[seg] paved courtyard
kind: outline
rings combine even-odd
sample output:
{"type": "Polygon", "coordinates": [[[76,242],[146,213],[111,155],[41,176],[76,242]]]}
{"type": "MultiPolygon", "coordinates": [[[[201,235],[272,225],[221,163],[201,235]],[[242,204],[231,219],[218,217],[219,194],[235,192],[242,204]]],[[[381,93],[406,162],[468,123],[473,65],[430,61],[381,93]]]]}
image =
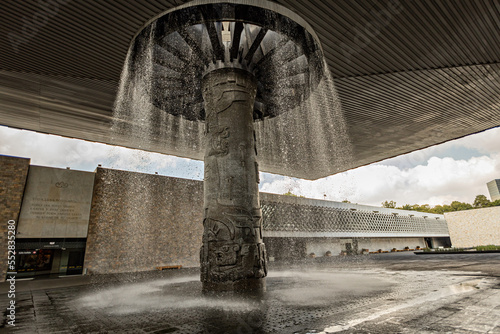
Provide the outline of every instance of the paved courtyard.
{"type": "MultiPolygon", "coordinates": [[[[415,255],[411,253],[396,253],[345,258],[315,259],[289,264],[272,263],[268,281],[268,290],[264,296],[256,298],[237,296],[204,296],[200,294],[201,285],[198,281],[198,269],[192,269],[124,275],[86,276],[26,281],[18,281],[16,287],[16,327],[9,327],[4,314],[0,331],[8,333],[254,333],[500,333],[500,254],[461,255],[415,255]]],[[[8,304],[7,284],[3,282],[0,286],[0,306],[5,310],[8,304]]]]}

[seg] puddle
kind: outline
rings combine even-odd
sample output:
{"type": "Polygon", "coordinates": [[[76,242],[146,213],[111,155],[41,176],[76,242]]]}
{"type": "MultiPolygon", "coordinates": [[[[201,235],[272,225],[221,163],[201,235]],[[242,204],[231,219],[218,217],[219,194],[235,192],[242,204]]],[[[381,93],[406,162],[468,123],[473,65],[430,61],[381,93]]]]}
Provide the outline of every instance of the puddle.
{"type": "Polygon", "coordinates": [[[432,292],[423,296],[412,299],[404,303],[390,307],[384,310],[376,312],[368,316],[348,321],[348,323],[333,325],[324,329],[320,334],[334,333],[350,329],[351,328],[364,322],[373,320],[385,315],[407,308],[422,304],[439,300],[450,296],[470,292],[481,288],[484,283],[485,283],[483,279],[476,279],[456,284],[454,284],[432,292]]]}

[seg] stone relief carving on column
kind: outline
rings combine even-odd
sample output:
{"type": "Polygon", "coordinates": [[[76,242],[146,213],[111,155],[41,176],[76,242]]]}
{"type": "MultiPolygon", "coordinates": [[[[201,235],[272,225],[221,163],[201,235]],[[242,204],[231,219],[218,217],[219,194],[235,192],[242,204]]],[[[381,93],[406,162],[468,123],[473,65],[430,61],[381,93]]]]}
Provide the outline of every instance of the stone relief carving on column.
{"type": "Polygon", "coordinates": [[[211,137],[210,144],[210,148],[207,156],[212,156],[216,155],[219,156],[227,155],[229,151],[229,140],[230,134],[229,127],[225,127],[215,132],[211,137]]]}
{"type": "Polygon", "coordinates": [[[204,226],[205,230],[201,256],[203,259],[203,253],[207,250],[208,261],[202,262],[202,272],[206,276],[201,278],[211,282],[218,281],[237,280],[247,278],[261,278],[267,276],[267,269],[265,261],[266,252],[265,246],[262,242],[261,225],[261,212],[260,208],[256,208],[249,212],[243,208],[218,205],[218,209],[204,219],[204,226]]]}

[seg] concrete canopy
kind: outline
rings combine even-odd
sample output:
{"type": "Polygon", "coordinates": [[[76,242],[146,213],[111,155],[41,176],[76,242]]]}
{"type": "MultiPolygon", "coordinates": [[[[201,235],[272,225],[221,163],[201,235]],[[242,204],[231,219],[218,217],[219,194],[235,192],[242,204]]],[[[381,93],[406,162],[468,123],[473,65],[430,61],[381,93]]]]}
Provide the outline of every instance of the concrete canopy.
{"type": "MultiPolygon", "coordinates": [[[[281,0],[275,1],[301,16],[314,30],[321,44],[338,92],[353,148],[353,159],[339,168],[306,174],[291,174],[295,176],[314,179],[440,143],[500,125],[500,1],[415,1],[381,0],[363,1],[281,0]]],[[[0,15],[0,125],[135,148],[135,143],[125,136],[110,136],[113,103],[121,71],[130,41],[143,25],[152,18],[183,3],[177,0],[138,1],[117,0],[112,2],[51,0],[22,2],[9,1],[2,4],[0,15]]],[[[159,140],[140,149],[200,159],[196,154],[188,155],[183,151],[170,148],[159,140]]],[[[277,172],[272,166],[261,165],[263,171],[277,172]]]]}

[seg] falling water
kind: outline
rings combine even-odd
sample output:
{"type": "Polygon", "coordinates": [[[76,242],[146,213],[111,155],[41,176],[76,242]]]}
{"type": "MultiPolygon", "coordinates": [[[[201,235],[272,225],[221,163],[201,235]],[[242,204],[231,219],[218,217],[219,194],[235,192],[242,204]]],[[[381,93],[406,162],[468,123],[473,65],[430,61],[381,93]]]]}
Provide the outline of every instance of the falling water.
{"type": "Polygon", "coordinates": [[[148,33],[140,38],[142,48],[138,50],[132,45],[127,54],[121,77],[114,108],[112,131],[113,138],[119,138],[130,146],[150,151],[164,152],[167,146],[169,152],[179,156],[189,157],[202,158],[201,150],[202,146],[203,128],[200,124],[160,111],[152,102],[154,91],[152,85],[154,81],[153,76],[156,69],[153,57],[156,56],[154,42],[155,22],[148,29],[148,33]]]}
{"type": "MultiPolygon", "coordinates": [[[[261,159],[265,161],[261,164],[264,170],[267,166],[276,173],[286,175],[292,174],[292,169],[300,165],[302,171],[294,176],[308,179],[319,178],[308,174],[312,171],[315,175],[320,174],[326,176],[343,170],[351,164],[352,151],[348,133],[341,107],[341,103],[335,88],[334,82],[328,70],[325,70],[325,76],[316,88],[312,90],[308,99],[297,107],[272,119],[268,119],[256,123],[257,139],[261,159]]],[[[279,72],[273,75],[280,76],[279,72]]],[[[328,68],[325,61],[324,66],[328,68]]]]}
{"type": "MultiPolygon", "coordinates": [[[[339,98],[327,64],[324,61],[324,76],[317,87],[309,87],[309,98],[295,108],[288,110],[273,118],[268,118],[255,122],[260,167],[263,171],[309,179],[313,179],[333,174],[351,167],[351,145],[339,98]]],[[[170,113],[160,110],[151,102],[157,92],[150,87],[155,67],[152,57],[154,54],[153,27],[141,43],[145,46],[141,53],[132,55],[138,51],[131,48],[127,56],[115,105],[113,125],[113,137],[126,139],[130,146],[202,160],[204,122],[187,119],[181,115],[185,112],[178,111],[170,113]]],[[[287,89],[287,81],[292,80],[286,76],[284,64],[273,64],[269,76],[286,79],[276,81],[278,91],[287,89]]],[[[196,77],[188,80],[196,81],[196,77]]]]}
{"type": "MultiPolygon", "coordinates": [[[[197,159],[203,159],[204,118],[194,119],[185,115],[193,115],[192,108],[197,109],[197,104],[184,101],[196,99],[196,95],[201,95],[201,73],[196,73],[197,60],[196,55],[177,32],[157,37],[156,20],[138,35],[128,51],[121,78],[114,109],[112,135],[114,141],[144,150],[160,152],[197,159]],[[173,94],[178,88],[176,81],[166,82],[158,77],[168,78],[182,73],[181,80],[188,83],[183,85],[186,96],[170,101],[163,94],[173,94]],[[184,51],[184,56],[174,56],[158,45],[159,40],[170,43],[184,51]],[[163,107],[170,106],[168,112],[158,107],[158,99],[163,107]],[[176,73],[172,68],[180,69],[176,73]]],[[[318,84],[308,84],[303,75],[289,74],[299,68],[311,67],[299,46],[287,43],[280,52],[281,59],[274,60],[267,70],[266,74],[274,86],[276,100],[270,102],[282,102],[278,107],[277,116],[256,121],[255,126],[257,147],[260,170],[285,175],[309,179],[314,179],[333,174],[351,166],[351,145],[339,98],[325,60],[321,65],[324,69],[322,78],[318,84]],[[303,94],[304,100],[298,105],[292,107],[284,97],[290,96],[291,85],[301,82],[304,89],[295,94],[303,94]]],[[[145,250],[143,238],[133,231],[148,229],[148,223],[143,215],[154,210],[151,204],[154,200],[148,186],[137,175],[125,180],[109,180],[123,183],[125,208],[128,225],[123,228],[130,237],[130,252],[122,258],[131,263],[130,268],[134,268],[134,263],[140,262],[141,249],[145,250]]],[[[278,47],[280,35],[272,31],[263,42],[267,48],[278,47]]],[[[211,50],[210,41],[206,36],[199,41],[201,50],[211,50]]],[[[198,32],[206,30],[202,24],[187,28],[198,32]]],[[[252,34],[244,32],[241,40],[250,39],[252,34]]],[[[292,30],[292,27],[283,26],[282,31],[292,30]]]]}

